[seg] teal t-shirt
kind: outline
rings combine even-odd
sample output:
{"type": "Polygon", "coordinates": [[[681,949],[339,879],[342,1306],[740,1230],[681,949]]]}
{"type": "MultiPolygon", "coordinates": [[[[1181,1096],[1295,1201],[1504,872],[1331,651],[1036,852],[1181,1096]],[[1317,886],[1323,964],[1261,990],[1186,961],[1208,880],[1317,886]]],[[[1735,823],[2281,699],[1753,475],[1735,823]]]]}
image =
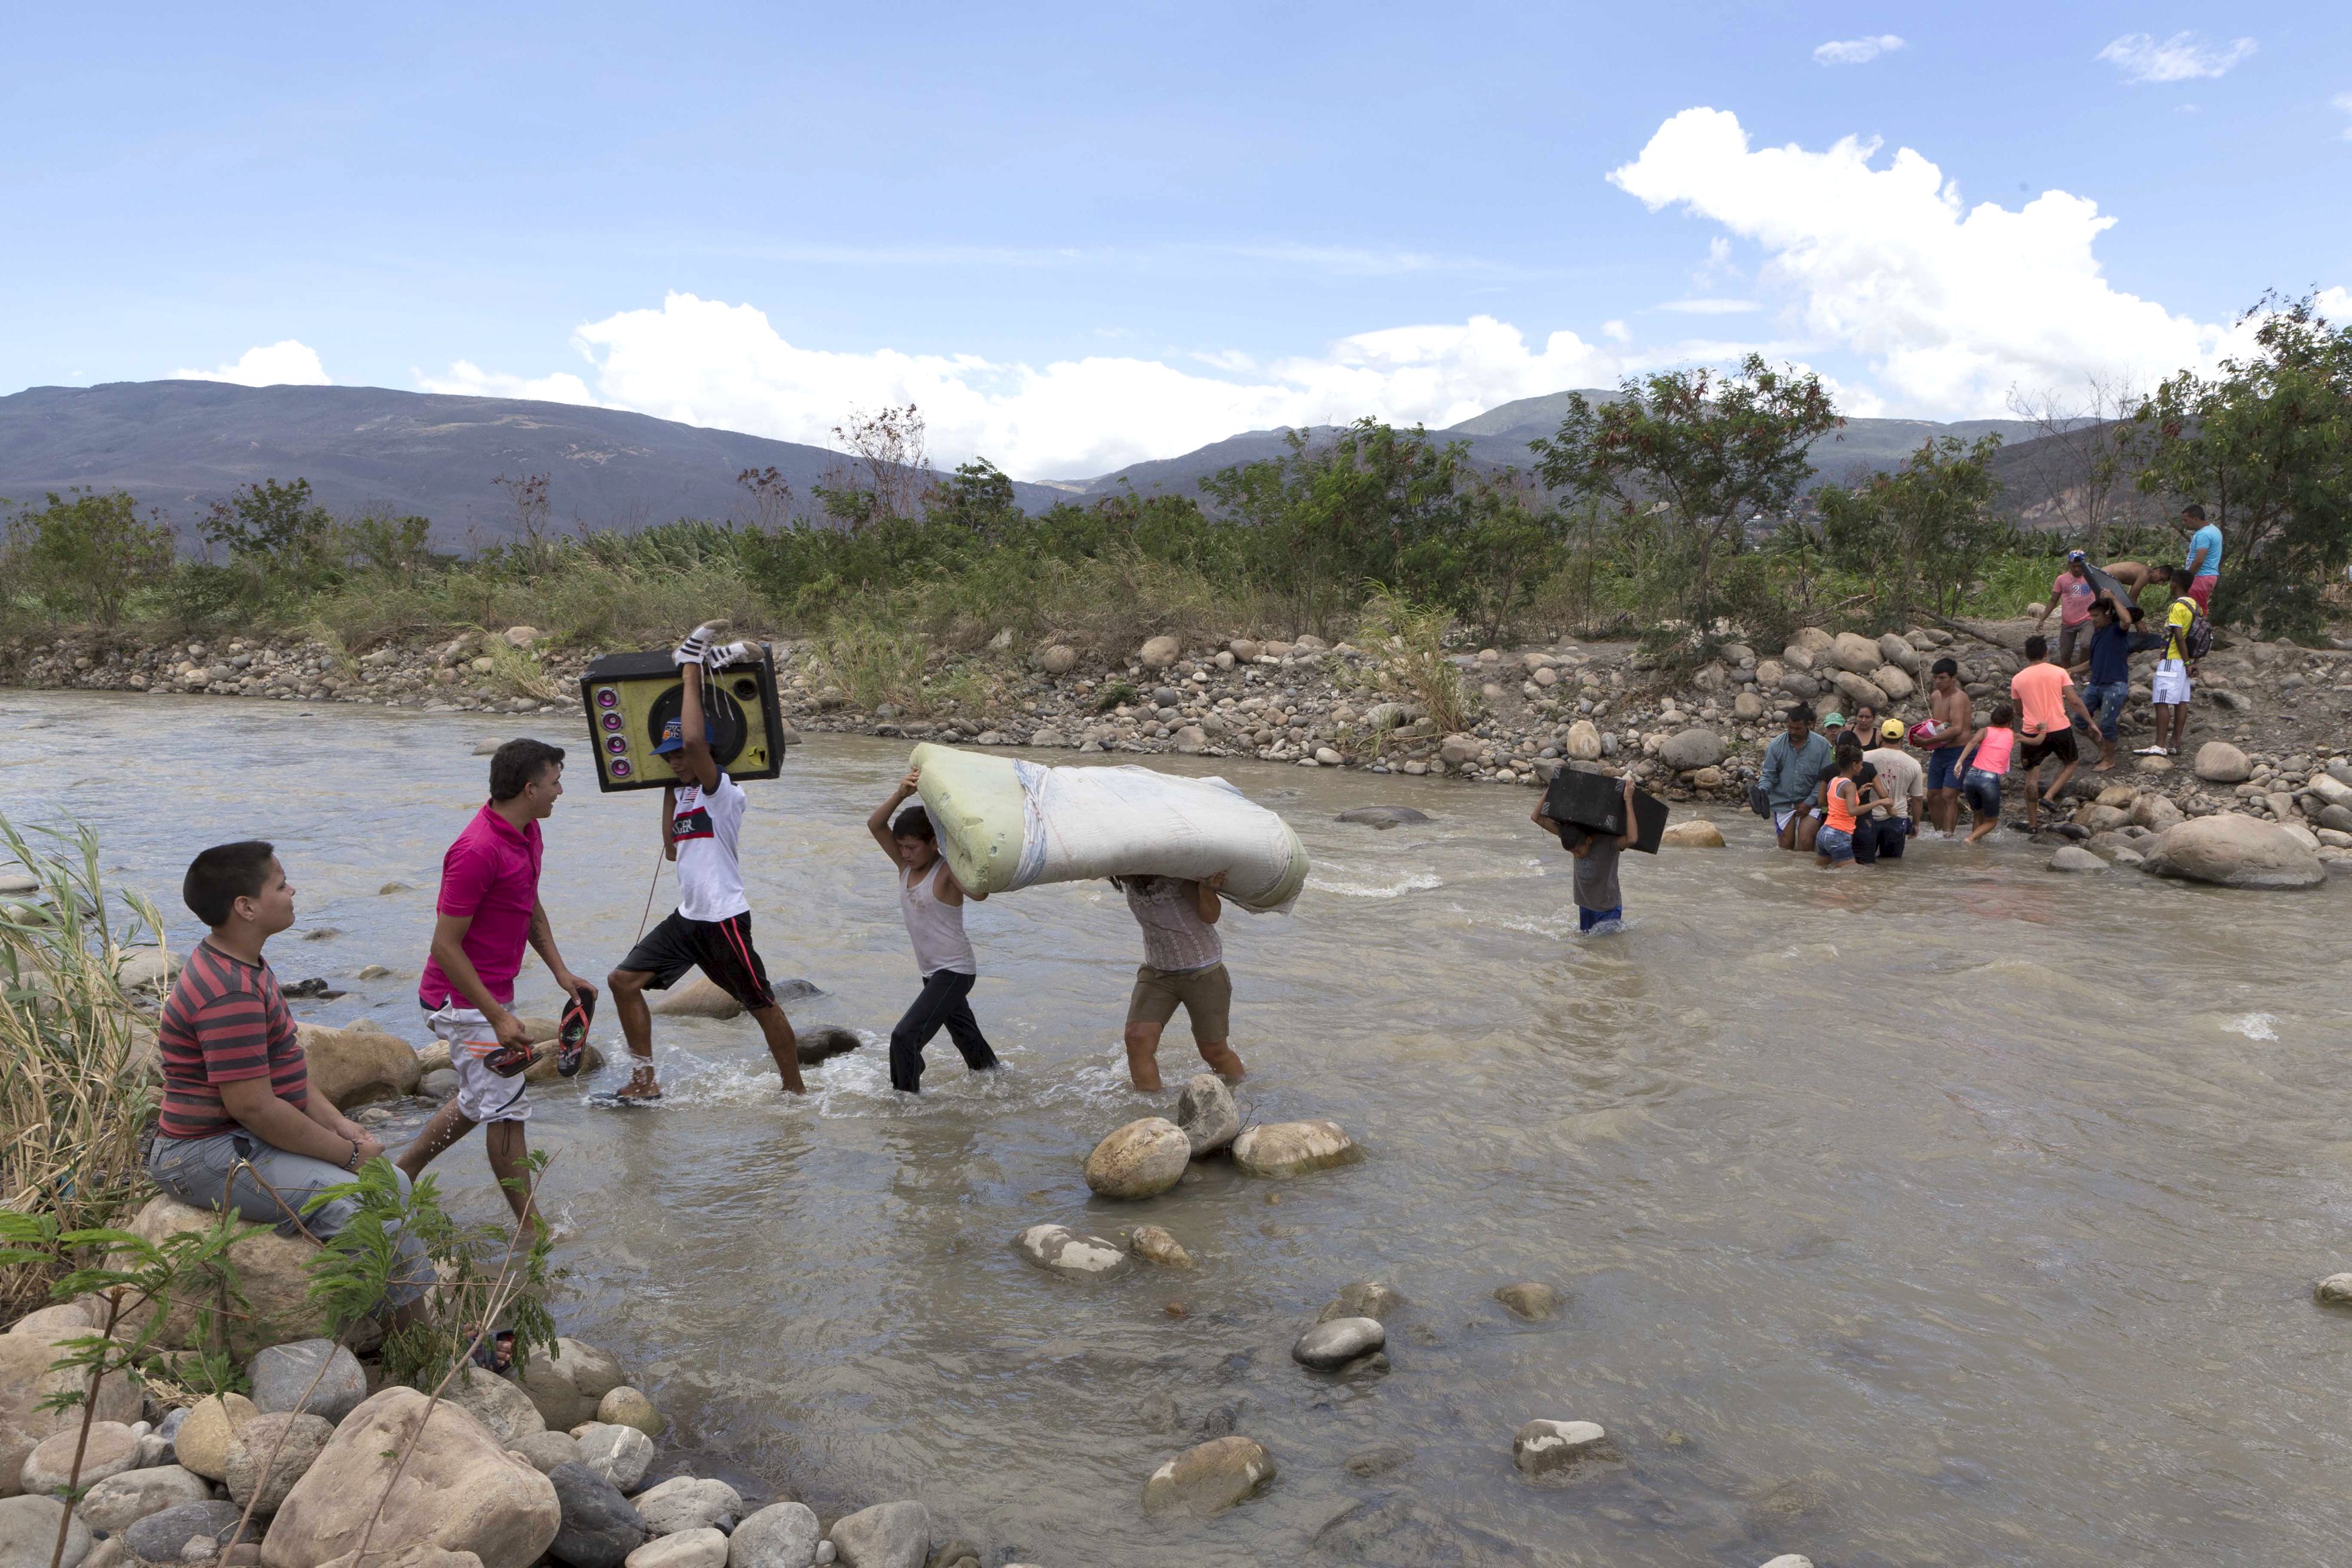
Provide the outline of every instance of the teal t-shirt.
{"type": "Polygon", "coordinates": [[[2202,563],[2194,569],[2195,576],[2217,575],[2221,561],[2223,546],[2221,531],[2217,525],[2208,523],[2196,530],[2191,538],[2184,565],[2194,561],[2200,548],[2206,552],[2202,563]]]}

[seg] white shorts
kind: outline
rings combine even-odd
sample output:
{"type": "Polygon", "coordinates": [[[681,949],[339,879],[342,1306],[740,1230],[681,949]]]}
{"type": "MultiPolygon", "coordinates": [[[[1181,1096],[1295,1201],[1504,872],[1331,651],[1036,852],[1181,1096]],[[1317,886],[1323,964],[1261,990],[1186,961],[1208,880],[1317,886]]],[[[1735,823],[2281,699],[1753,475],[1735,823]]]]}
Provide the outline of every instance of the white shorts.
{"type": "Polygon", "coordinates": [[[1802,807],[1792,806],[1775,809],[1773,818],[1774,826],[1776,833],[1786,830],[1790,820],[1798,815],[1801,810],[1806,810],[1807,814],[1818,820],[1823,815],[1819,809],[1808,810],[1802,807]]]}
{"type": "Polygon", "coordinates": [[[2153,673],[2150,699],[2152,706],[2188,705],[2191,696],[2191,685],[2183,661],[2168,659],[2159,662],[2153,673]]]}
{"type": "Polygon", "coordinates": [[[504,1121],[526,1122],[531,1114],[525,1076],[501,1077],[486,1064],[485,1058],[498,1048],[497,1034],[483,1013],[452,1001],[426,1014],[425,1022],[435,1036],[449,1045],[452,1068],[458,1076],[457,1110],[467,1120],[478,1124],[504,1121]]]}

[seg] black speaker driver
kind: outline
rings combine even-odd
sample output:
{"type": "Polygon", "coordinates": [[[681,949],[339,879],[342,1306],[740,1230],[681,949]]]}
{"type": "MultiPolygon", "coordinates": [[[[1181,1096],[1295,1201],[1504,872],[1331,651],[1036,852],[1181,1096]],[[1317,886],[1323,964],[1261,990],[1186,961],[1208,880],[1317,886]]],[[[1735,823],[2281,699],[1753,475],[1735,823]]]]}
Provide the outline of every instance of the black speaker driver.
{"type": "MultiPolygon", "coordinates": [[[[712,737],[710,743],[714,759],[722,769],[730,765],[742,751],[747,737],[747,726],[741,706],[719,685],[706,681],[703,687],[704,706],[712,737]]],[[[658,744],[670,721],[679,716],[683,704],[683,684],[667,686],[652,704],[648,715],[648,743],[658,744]]]]}

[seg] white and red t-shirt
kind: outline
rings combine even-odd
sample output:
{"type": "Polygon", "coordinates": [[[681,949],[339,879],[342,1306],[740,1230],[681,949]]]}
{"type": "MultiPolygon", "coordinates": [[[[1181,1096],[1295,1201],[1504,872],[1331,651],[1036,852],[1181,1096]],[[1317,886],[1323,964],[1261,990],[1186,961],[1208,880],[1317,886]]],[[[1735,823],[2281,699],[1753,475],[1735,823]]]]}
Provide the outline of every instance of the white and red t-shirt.
{"type": "Polygon", "coordinates": [[[723,921],[750,910],[738,857],[738,836],[745,808],[745,797],[740,787],[721,771],[715,789],[706,792],[698,785],[684,782],[677,787],[670,831],[680,892],[678,912],[688,919],[707,922],[723,921]]]}

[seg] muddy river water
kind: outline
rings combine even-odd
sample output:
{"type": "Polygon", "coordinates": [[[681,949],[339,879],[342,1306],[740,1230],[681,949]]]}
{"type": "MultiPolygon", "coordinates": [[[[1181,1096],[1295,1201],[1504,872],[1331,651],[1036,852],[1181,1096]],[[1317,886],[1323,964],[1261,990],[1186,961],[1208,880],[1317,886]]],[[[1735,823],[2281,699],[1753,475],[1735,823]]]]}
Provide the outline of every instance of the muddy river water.
{"type": "MultiPolygon", "coordinates": [[[[751,1022],[656,1022],[668,1103],[636,1113],[591,1110],[573,1086],[538,1092],[531,1141],[554,1154],[547,1200],[571,1228],[563,1324],[631,1365],[687,1443],[825,1514],[910,1496],[1000,1563],[1223,1565],[1335,1562],[1748,1565],[1795,1550],[1825,1565],[2350,1561],[2352,1319],[2314,1306],[2309,1281],[2352,1263],[2352,1075],[2342,1062],[2352,898],[2341,878],[2311,894],[2244,894],[2042,870],[2046,850],[1921,843],[1900,869],[1821,874],[1727,810],[1727,850],[1625,857],[1626,930],[1580,939],[1565,857],[1525,821],[1532,792],[1229,761],[1223,771],[1297,827],[1316,870],[1292,915],[1225,917],[1247,1114],[1337,1119],[1363,1145],[1362,1164],[1274,1185],[1215,1164],[1149,1204],[1092,1200],[1079,1162],[1102,1133],[1173,1104],[1128,1089],[1116,1044],[1139,940],[1118,897],[1096,884],[1031,889],[974,908],[979,1015],[1010,1071],[974,1080],[942,1037],[919,1102],[893,1095],[879,1040],[916,985],[887,868],[861,822],[905,765],[903,743],[819,737],[752,795],[742,846],[759,939],[772,970],[823,988],[793,1015],[866,1030],[877,1043],[814,1070],[807,1100],[780,1098],[751,1022]],[[1227,1428],[1266,1443],[1281,1470],[1266,1492],[1215,1521],[1146,1521],[1140,1485],[1167,1455],[1227,1428]],[[1036,1221],[1168,1227],[1201,1266],[1078,1287],[1026,1266],[1009,1239],[1036,1221]],[[1369,1278],[1402,1290],[1386,1375],[1337,1383],[1295,1365],[1288,1345],[1339,1286],[1369,1278]],[[1622,1454],[1559,1486],[1526,1483],[1509,1459],[1514,1430],[1532,1416],[1599,1421],[1622,1454]],[[1553,1321],[1519,1323],[1490,1294],[1525,1279],[1569,1294],[1553,1321]],[[1373,801],[1421,807],[1433,821],[1378,833],[1332,818],[1373,801]],[[1373,1478],[1342,1461],[1383,1443],[1412,1457],[1373,1478]]],[[[178,946],[198,935],[172,894],[193,850],[234,836],[275,839],[299,890],[300,927],[272,946],[281,977],[326,976],[352,994],[299,1010],[424,1038],[414,1000],[441,851],[485,793],[473,744],[518,722],[217,701],[0,695],[0,807],[17,823],[87,821],[116,876],[166,903],[178,946]]],[[[572,967],[599,979],[632,940],[657,853],[656,796],[600,796],[582,779],[548,824],[544,898],[572,967]]],[[[455,1201],[487,1217],[496,1202],[476,1138],[439,1164],[455,1201]]],[[[520,999],[551,1013],[552,987],[534,963],[520,999]]],[[[1181,1024],[1162,1055],[1172,1084],[1190,1068],[1181,1024]]],[[[562,744],[570,715],[530,721],[562,744]]]]}

